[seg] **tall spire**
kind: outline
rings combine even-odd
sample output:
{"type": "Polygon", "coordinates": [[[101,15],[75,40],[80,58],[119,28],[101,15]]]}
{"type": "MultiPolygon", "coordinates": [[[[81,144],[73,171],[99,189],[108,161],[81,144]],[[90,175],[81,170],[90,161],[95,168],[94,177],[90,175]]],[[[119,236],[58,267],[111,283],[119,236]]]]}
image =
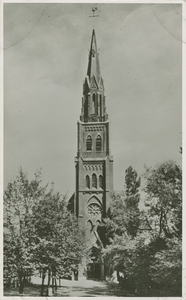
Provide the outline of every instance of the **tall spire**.
{"type": "Polygon", "coordinates": [[[87,71],[87,75],[89,78],[89,80],[94,76],[98,85],[99,82],[99,78],[101,77],[100,70],[99,59],[99,55],[97,49],[96,38],[95,31],[93,28],[91,43],[89,55],[88,67],[87,71]]]}
{"type": "Polygon", "coordinates": [[[81,112],[80,120],[84,122],[105,122],[108,117],[106,113],[105,101],[103,80],[101,76],[99,60],[99,55],[97,49],[95,30],[93,29],[91,40],[91,44],[90,49],[88,63],[87,73],[83,87],[82,109],[81,112]]]}

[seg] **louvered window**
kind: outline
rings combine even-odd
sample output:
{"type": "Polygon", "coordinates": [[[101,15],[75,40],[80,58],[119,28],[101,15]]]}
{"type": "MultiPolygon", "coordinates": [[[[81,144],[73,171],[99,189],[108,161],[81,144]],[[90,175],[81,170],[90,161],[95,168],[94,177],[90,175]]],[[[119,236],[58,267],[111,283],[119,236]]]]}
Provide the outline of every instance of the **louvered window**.
{"type": "Polygon", "coordinates": [[[102,188],[103,188],[103,176],[101,174],[99,177],[99,187],[102,188]]]}
{"type": "Polygon", "coordinates": [[[98,135],[98,137],[96,139],[96,151],[101,151],[102,149],[102,140],[100,135],[98,135]]]}
{"type": "Polygon", "coordinates": [[[90,188],[90,178],[87,174],[86,179],[86,187],[89,188],[90,188]]]}
{"type": "Polygon", "coordinates": [[[93,174],[92,177],[92,187],[97,188],[97,178],[96,174],[93,174]]]}
{"type": "Polygon", "coordinates": [[[87,139],[87,143],[86,144],[88,152],[89,151],[93,150],[92,149],[92,140],[91,136],[88,136],[87,139]]]}

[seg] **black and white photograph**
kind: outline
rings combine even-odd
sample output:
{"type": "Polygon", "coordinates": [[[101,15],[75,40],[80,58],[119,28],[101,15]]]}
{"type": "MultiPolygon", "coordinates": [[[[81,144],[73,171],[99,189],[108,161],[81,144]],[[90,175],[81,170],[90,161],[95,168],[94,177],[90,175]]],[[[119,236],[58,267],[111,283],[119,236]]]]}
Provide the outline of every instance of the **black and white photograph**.
{"type": "Polygon", "coordinates": [[[158,2],[91,2],[17,2],[3,1],[3,193],[3,244],[2,248],[3,270],[2,296],[8,299],[21,299],[32,297],[177,297],[183,298],[182,266],[182,250],[182,150],[183,50],[183,3],[178,1],[158,2]]]}

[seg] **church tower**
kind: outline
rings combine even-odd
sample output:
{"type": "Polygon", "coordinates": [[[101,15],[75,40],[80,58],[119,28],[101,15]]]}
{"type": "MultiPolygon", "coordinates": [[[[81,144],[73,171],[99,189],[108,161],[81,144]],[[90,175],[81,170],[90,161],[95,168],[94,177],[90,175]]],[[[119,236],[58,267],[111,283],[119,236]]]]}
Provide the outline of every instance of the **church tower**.
{"type": "Polygon", "coordinates": [[[103,246],[102,240],[98,233],[98,228],[102,218],[104,218],[109,207],[111,194],[113,190],[113,159],[110,154],[109,141],[109,122],[105,104],[104,85],[100,70],[99,57],[97,49],[95,30],[93,28],[88,63],[87,74],[83,86],[83,90],[82,105],[80,119],[77,124],[77,155],[75,159],[76,177],[76,186],[74,206],[74,212],[79,219],[81,219],[82,224],[86,231],[87,241],[89,248],[92,249],[92,260],[89,265],[88,274],[88,278],[104,278],[104,264],[102,259],[101,250],[103,246]]]}

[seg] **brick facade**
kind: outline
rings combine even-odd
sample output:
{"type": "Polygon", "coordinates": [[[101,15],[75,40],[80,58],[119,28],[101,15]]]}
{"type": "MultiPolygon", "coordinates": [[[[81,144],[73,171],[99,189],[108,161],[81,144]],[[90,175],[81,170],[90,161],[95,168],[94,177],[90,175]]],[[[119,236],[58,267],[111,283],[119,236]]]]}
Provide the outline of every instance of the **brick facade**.
{"type": "Polygon", "coordinates": [[[109,207],[110,197],[113,190],[113,158],[110,154],[109,141],[109,122],[105,104],[104,85],[100,70],[99,59],[97,49],[95,31],[93,30],[89,55],[87,74],[83,87],[82,107],[81,111],[80,120],[77,125],[77,138],[78,142],[77,147],[77,155],[75,159],[76,177],[76,187],[74,203],[74,211],[77,217],[81,219],[82,224],[86,230],[87,236],[87,240],[89,241],[90,247],[94,247],[100,250],[101,241],[99,241],[99,236],[97,232],[97,228],[102,219],[105,215],[109,207]]]}

